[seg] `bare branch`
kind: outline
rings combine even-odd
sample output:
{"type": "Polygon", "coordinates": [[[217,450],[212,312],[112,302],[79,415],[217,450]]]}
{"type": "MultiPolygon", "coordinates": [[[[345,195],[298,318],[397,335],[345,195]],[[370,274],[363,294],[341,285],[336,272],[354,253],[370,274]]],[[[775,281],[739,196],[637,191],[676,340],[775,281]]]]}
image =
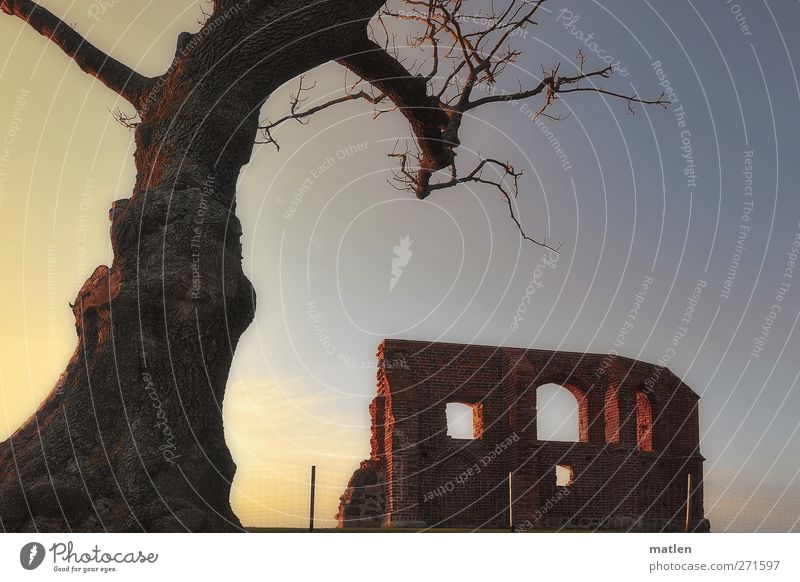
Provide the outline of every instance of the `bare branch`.
{"type": "Polygon", "coordinates": [[[88,42],[72,28],[57,17],[31,0],[0,0],[0,10],[8,14],[16,16],[24,20],[33,28],[62,49],[83,71],[96,78],[109,88],[138,108],[149,79],[111,57],[88,42]]]}
{"type": "Polygon", "coordinates": [[[120,108],[115,108],[113,111],[109,110],[112,115],[118,123],[125,127],[129,129],[135,129],[138,124],[136,121],[138,115],[130,115],[124,112],[120,108]]]}
{"type": "Polygon", "coordinates": [[[577,86],[580,81],[596,77],[609,78],[614,70],[610,66],[571,77],[558,77],[558,65],[536,86],[529,90],[512,93],[507,93],[496,95],[489,95],[468,103],[467,109],[473,109],[489,103],[516,101],[526,99],[540,94],[547,88],[547,105],[554,100],[556,94],[579,92],[591,92],[603,94],[619,98],[627,101],[629,105],[635,103],[658,105],[666,108],[669,102],[664,99],[665,95],[663,92],[657,99],[644,99],[634,95],[628,95],[618,92],[607,90],[601,87],[593,86],[581,87],[577,86]]]}
{"type": "Polygon", "coordinates": [[[384,94],[374,96],[364,91],[360,91],[353,93],[349,93],[343,96],[309,108],[298,112],[299,105],[306,100],[302,95],[303,92],[313,89],[313,85],[310,87],[303,87],[303,77],[301,77],[300,86],[297,93],[293,95],[290,101],[290,113],[286,115],[274,122],[269,122],[259,127],[263,134],[264,141],[258,141],[259,144],[274,144],[277,149],[280,150],[280,146],[272,134],[272,131],[281,125],[289,121],[294,120],[301,124],[308,124],[308,118],[321,111],[336,105],[347,102],[356,100],[363,99],[375,105],[379,103],[385,98],[384,94]]]}
{"type": "MultiPolygon", "coordinates": [[[[539,246],[558,252],[563,244],[556,246],[549,245],[546,239],[540,241],[528,235],[524,229],[514,209],[514,201],[519,193],[519,179],[522,175],[521,171],[517,172],[510,163],[491,158],[483,158],[466,176],[459,176],[455,164],[450,167],[450,179],[446,181],[429,185],[427,189],[431,192],[470,183],[475,183],[490,186],[500,192],[507,204],[510,217],[515,224],[522,238],[539,246]],[[485,178],[484,173],[490,167],[496,171],[497,179],[485,178]]],[[[416,175],[414,169],[409,167],[409,159],[412,155],[407,149],[403,152],[393,152],[390,156],[398,159],[401,167],[395,173],[395,180],[405,185],[407,190],[416,191],[416,175]]]]}

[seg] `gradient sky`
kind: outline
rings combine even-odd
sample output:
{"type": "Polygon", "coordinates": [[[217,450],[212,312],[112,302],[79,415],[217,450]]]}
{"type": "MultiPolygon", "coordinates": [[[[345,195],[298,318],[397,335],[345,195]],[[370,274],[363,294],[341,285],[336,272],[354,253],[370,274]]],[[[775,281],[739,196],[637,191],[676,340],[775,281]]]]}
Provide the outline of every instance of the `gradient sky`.
{"type": "MultiPolygon", "coordinates": [[[[553,1],[515,46],[525,52],[500,85],[513,91],[517,79],[532,85],[543,67],[561,61],[563,74],[574,71],[582,31],[625,69],[604,85],[645,96],[659,95],[658,61],[678,101],[668,110],[638,107],[629,115],[625,103],[589,94],[569,95],[551,110],[570,116],[558,124],[545,120],[570,162],[565,170],[541,126],[533,125],[518,105],[498,103],[465,122],[459,159],[466,166],[477,152],[508,160],[525,171],[517,210],[530,235],[563,244],[556,267],[533,275],[544,251],[521,240],[498,193],[480,188],[440,191],[423,203],[387,184],[393,162],[385,156],[409,132],[400,114],[386,114],[373,122],[371,108],[354,102],[275,132],[283,148],[259,145],[240,182],[237,211],[244,225],[245,268],[258,293],[258,313],[237,349],[225,404],[227,438],[239,467],[237,509],[246,523],[264,520],[265,476],[287,475],[298,487],[280,489],[287,504],[303,505],[307,467],[315,463],[331,487],[324,499],[326,517],[352,471],[369,452],[369,402],[375,391],[375,347],[384,336],[604,353],[613,347],[645,277],[654,279],[620,354],[665,364],[701,395],[701,447],[706,459],[706,508],[716,530],[798,530],[800,453],[798,373],[800,274],[784,277],[800,221],[798,111],[800,92],[794,64],[800,49],[792,25],[800,20],[798,2],[655,1],[629,2],[553,1]],[[395,286],[390,290],[392,257],[406,235],[412,256],[395,286]],[[541,281],[517,330],[510,326],[532,278],[541,281]],[[672,343],[698,284],[704,286],[684,336],[672,343]],[[743,224],[748,227],[728,295],[723,296],[743,224]],[[753,197],[745,197],[746,152],[751,152],[753,197]],[[790,283],[774,319],[769,316],[783,282],[790,283]],[[692,188],[684,170],[691,163],[697,176],[692,188]],[[762,352],[752,355],[758,336],[766,337],[762,352]]],[[[13,17],[0,16],[0,264],[3,274],[0,340],[0,439],[15,429],[49,392],[75,346],[74,321],[67,306],[96,265],[110,263],[107,210],[113,200],[129,196],[134,178],[132,132],[116,123],[109,110],[131,111],[124,101],[78,69],[57,49],[13,17]]],[[[120,2],[103,12],[98,1],[42,2],[110,54],[150,76],[168,68],[179,31],[198,29],[199,2],[120,2]]],[[[344,72],[330,64],[311,74],[318,82],[311,100],[342,94],[344,72]]],[[[275,94],[263,110],[264,118],[284,114],[294,83],[275,94]]],[[[601,63],[586,46],[587,67],[601,63]]]]}

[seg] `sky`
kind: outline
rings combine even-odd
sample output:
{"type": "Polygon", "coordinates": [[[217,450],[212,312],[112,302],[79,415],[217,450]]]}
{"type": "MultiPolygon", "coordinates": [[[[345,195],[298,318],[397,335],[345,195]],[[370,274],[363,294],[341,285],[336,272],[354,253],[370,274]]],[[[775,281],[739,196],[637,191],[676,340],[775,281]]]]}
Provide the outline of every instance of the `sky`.
{"type": "MultiPolygon", "coordinates": [[[[507,160],[524,171],[516,210],[529,235],[563,245],[553,266],[541,266],[547,251],[520,239],[503,200],[494,190],[463,187],[441,191],[422,202],[388,184],[394,162],[386,154],[410,133],[401,115],[389,112],[376,120],[366,103],[348,103],[315,116],[309,124],[285,126],[274,133],[282,149],[260,144],[240,178],[237,210],[244,227],[245,270],[258,292],[258,314],[238,346],[224,405],[227,439],[239,469],[232,503],[246,524],[295,522],[304,512],[309,467],[314,463],[324,484],[321,515],[328,520],[352,470],[369,454],[369,402],[375,393],[375,349],[384,337],[621,354],[667,366],[701,395],[701,450],[705,458],[706,511],[716,531],[798,531],[800,510],[799,366],[800,273],[794,266],[800,233],[798,102],[800,94],[795,66],[800,47],[790,24],[800,19],[800,4],[791,1],[647,0],[642,2],[554,0],[539,15],[538,24],[512,40],[522,54],[498,85],[509,90],[538,81],[542,68],[561,62],[561,72],[577,70],[576,51],[582,48],[589,67],[605,56],[618,62],[616,74],[603,86],[648,97],[667,91],[669,109],[635,107],[632,115],[624,102],[587,93],[565,96],[551,110],[568,118],[531,122],[529,113],[539,102],[494,104],[464,122],[459,160],[466,167],[479,153],[507,160]],[[632,330],[619,338],[633,306],[640,308],[632,330]],[[407,264],[394,274],[391,261],[402,255],[407,264]]],[[[17,19],[2,14],[0,21],[0,198],[0,311],[0,438],[5,438],[31,414],[50,390],[75,347],[74,320],[67,306],[96,265],[110,263],[107,210],[114,199],[129,197],[134,177],[132,132],[115,121],[111,111],[131,108],[17,19]]],[[[148,76],[168,68],[179,32],[197,30],[202,14],[198,1],[116,2],[42,0],[42,4],[71,23],[94,44],[148,76]]],[[[307,104],[342,94],[346,79],[342,68],[330,63],[307,76],[318,82],[307,104]]],[[[295,81],[275,92],[261,115],[272,120],[287,112],[295,81]]],[[[568,407],[542,407],[569,418],[568,407]]]]}

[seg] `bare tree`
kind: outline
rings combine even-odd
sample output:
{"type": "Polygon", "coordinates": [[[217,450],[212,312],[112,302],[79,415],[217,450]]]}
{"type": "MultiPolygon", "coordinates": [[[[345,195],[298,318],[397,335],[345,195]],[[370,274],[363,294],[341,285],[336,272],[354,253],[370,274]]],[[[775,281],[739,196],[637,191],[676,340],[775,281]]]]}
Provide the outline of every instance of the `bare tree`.
{"type": "Polygon", "coordinates": [[[514,33],[532,25],[544,0],[495,0],[488,12],[479,9],[488,2],[460,0],[399,0],[387,8],[385,0],[215,0],[200,32],[179,34],[174,61],[164,74],[150,79],[105,54],[60,19],[31,0],[0,0],[0,10],[20,18],[56,45],[82,69],[128,101],[137,113],[132,117],[119,114],[135,131],[137,176],[130,199],[117,201],[112,212],[113,265],[98,267],[79,292],[73,306],[79,345],[50,395],[35,414],[0,447],[0,523],[5,531],[237,531],[242,526],[230,508],[229,497],[235,467],[223,437],[222,401],[235,346],[255,313],[255,294],[241,267],[241,225],[235,214],[235,182],[258,140],[275,143],[276,128],[291,121],[304,122],[314,113],[347,101],[364,100],[376,108],[376,115],[395,110],[407,118],[414,140],[391,153],[397,159],[396,184],[423,199],[436,191],[470,182],[485,185],[504,196],[515,224],[530,241],[513,209],[520,173],[497,157],[481,159],[473,168],[459,169],[456,162],[461,124],[479,108],[503,101],[538,99],[537,114],[554,117],[549,108],[565,93],[593,92],[635,103],[665,104],[661,98],[649,100],[612,91],[599,84],[613,74],[610,66],[584,72],[583,64],[566,76],[557,64],[544,71],[535,86],[506,94],[490,90],[520,54],[513,48],[514,33]],[[303,80],[286,116],[274,122],[259,121],[261,107],[279,85],[333,60],[359,77],[343,97],[305,110],[303,94],[312,86],[303,80]],[[391,30],[413,30],[409,43],[428,56],[410,70],[400,57],[391,30]]]}

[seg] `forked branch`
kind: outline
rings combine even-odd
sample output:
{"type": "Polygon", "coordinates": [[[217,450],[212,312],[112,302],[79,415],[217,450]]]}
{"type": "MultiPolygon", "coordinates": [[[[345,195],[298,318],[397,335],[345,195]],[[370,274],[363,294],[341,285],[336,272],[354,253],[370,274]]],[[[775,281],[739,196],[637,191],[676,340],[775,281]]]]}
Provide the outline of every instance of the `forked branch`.
{"type": "MultiPolygon", "coordinates": [[[[500,193],[507,204],[509,215],[516,226],[522,238],[539,246],[558,252],[564,243],[554,246],[546,240],[538,240],[528,235],[519,219],[515,210],[515,202],[519,193],[519,180],[523,172],[515,170],[511,164],[491,158],[483,158],[469,173],[463,176],[459,176],[456,164],[450,165],[450,178],[445,181],[429,185],[429,192],[471,183],[481,184],[492,187],[500,193]],[[485,176],[486,172],[490,167],[493,171],[495,178],[485,176]]],[[[399,184],[405,184],[407,189],[414,189],[419,169],[411,166],[410,161],[416,157],[407,149],[402,152],[395,151],[388,155],[399,160],[399,168],[394,171],[394,179],[399,184]]]]}
{"type": "MultiPolygon", "coordinates": [[[[342,96],[304,110],[300,110],[300,105],[308,99],[303,95],[314,88],[315,84],[309,87],[304,86],[304,76],[301,76],[298,90],[290,97],[290,112],[286,115],[273,122],[268,121],[259,127],[264,139],[256,142],[260,144],[272,144],[280,151],[280,146],[272,134],[273,130],[289,121],[295,121],[301,124],[307,124],[309,117],[323,110],[341,103],[362,99],[374,105],[378,104],[386,98],[385,94],[373,95],[362,90],[347,93],[342,96]]],[[[376,117],[381,113],[376,112],[376,117]]]]}

